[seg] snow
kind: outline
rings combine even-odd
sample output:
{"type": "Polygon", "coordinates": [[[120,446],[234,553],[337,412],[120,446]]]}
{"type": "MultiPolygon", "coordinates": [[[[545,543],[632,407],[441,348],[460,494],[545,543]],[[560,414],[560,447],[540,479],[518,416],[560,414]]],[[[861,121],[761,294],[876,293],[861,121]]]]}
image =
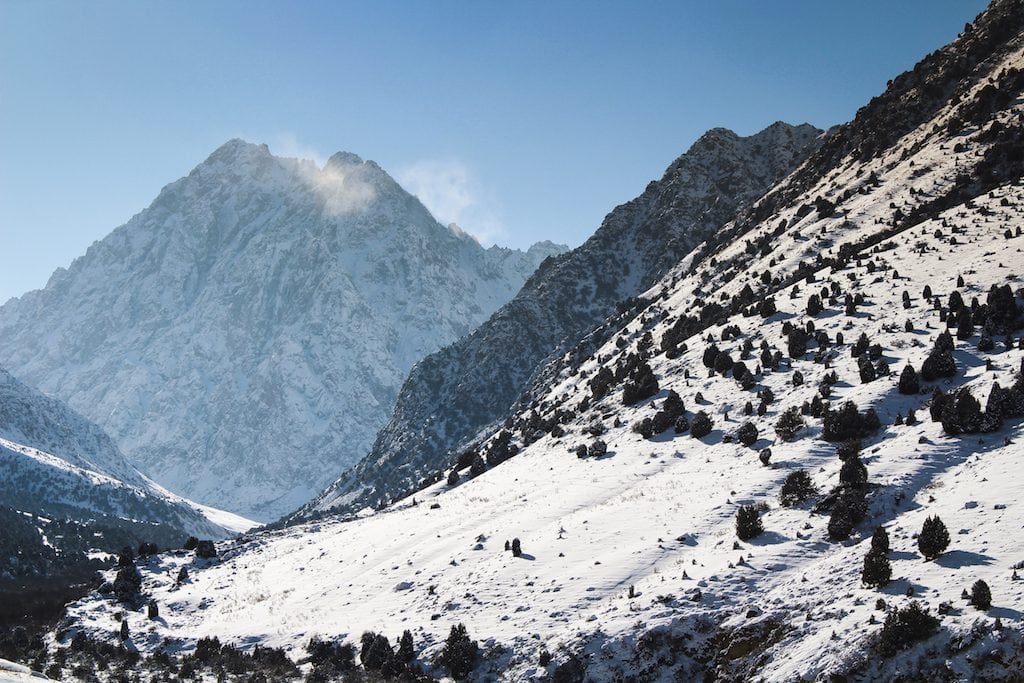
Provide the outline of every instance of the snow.
{"type": "MultiPolygon", "coordinates": [[[[562,441],[546,436],[509,461],[449,490],[442,482],[380,513],[349,522],[330,520],[250,537],[221,547],[222,561],[207,568],[190,567],[191,583],[174,586],[178,566],[195,562],[188,556],[163,556],[145,572],[145,590],[161,604],[162,624],[147,624],[143,613],[129,614],[131,632],[189,640],[210,635],[236,642],[255,640],[298,650],[311,636],[356,638],[366,629],[396,634],[410,627],[421,646],[437,645],[453,623],[465,622],[471,635],[511,646],[508,680],[537,676],[536,651],[572,647],[598,631],[613,638],[704,615],[724,628],[771,618],[796,625],[762,673],[768,681],[828,675],[857,655],[856,645],[880,626],[868,624],[877,596],[894,605],[905,604],[907,586],[934,613],[940,601],[953,601],[956,610],[942,619],[946,629],[969,629],[975,621],[1000,617],[1007,626],[1023,622],[1024,582],[1010,581],[1010,565],[1024,559],[1019,538],[1024,519],[1017,466],[1024,437],[1019,423],[990,436],[950,439],[919,409],[918,425],[892,427],[865,443],[864,462],[880,490],[871,497],[871,515],[848,543],[827,542],[827,517],[778,506],[777,493],[786,474],[801,466],[824,490],[837,483],[839,464],[832,447],[816,438],[813,427],[792,443],[773,442],[772,426],[783,409],[807,399],[825,370],[807,360],[793,362],[807,377],[800,391],[789,386],[791,371],[767,374],[763,381],[779,398],[759,424],[761,438],[754,448],[772,445],[773,467],[762,467],[752,449],[721,443],[720,434],[737,429],[741,402],[732,379],[706,379],[699,345],[676,360],[657,357],[653,370],[696,411],[694,395],[701,390],[711,406],[735,405],[728,421],[715,409],[715,431],[703,440],[668,434],[644,441],[628,425],[651,411],[646,406],[622,407],[615,392],[584,419],[605,414],[607,454],[599,459],[578,459],[570,450],[583,436],[576,422],[562,441]],[[893,582],[881,591],[859,587],[861,562],[874,524],[886,525],[892,540],[893,582]],[[912,537],[927,516],[937,514],[949,524],[954,543],[939,560],[923,563],[912,537]],[[767,503],[766,533],[734,550],[734,517],[738,504],[767,503]],[[992,587],[995,607],[983,615],[959,601],[959,592],[981,577],[992,587]],[[524,556],[516,560],[502,546],[514,537],[521,538],[524,556]],[[689,383],[679,372],[691,367],[689,383]]],[[[919,365],[937,329],[938,313],[918,299],[908,312],[901,309],[899,292],[928,283],[943,297],[955,276],[935,258],[915,258],[910,241],[885,256],[907,280],[870,279],[865,268],[854,269],[873,315],[859,318],[897,372],[907,360],[919,365]],[[881,329],[909,315],[915,321],[922,346],[901,346],[908,335],[881,329]]],[[[977,272],[975,289],[1024,271],[1024,258],[1013,248],[1000,252],[1006,269],[991,269],[990,252],[996,219],[987,224],[972,220],[965,237],[979,239],[956,248],[957,272],[977,272]]],[[[886,425],[894,413],[927,398],[895,395],[895,375],[863,385],[837,385],[834,403],[848,399],[877,407],[886,425]]],[[[777,295],[779,312],[755,330],[754,335],[779,342],[783,320],[800,313],[806,299],[777,295]]],[[[90,599],[71,610],[83,626],[100,631],[113,629],[107,600],[90,599]]],[[[992,379],[970,344],[958,343],[958,356],[967,362],[967,373],[956,382],[985,387],[992,379]]],[[[1017,350],[998,353],[996,377],[1007,378],[1024,356],[1017,350]]],[[[844,380],[856,376],[849,341],[832,366],[844,380]]],[[[832,336],[847,325],[847,317],[830,311],[815,321],[832,336]]],[[[586,384],[578,376],[551,389],[554,396],[586,384]]],[[[1024,207],[1024,191],[1008,187],[1004,194],[1024,207]]],[[[996,197],[982,205],[998,210],[996,197]]]]}
{"type": "Polygon", "coordinates": [[[543,259],[565,248],[542,242],[527,252],[497,248],[485,250],[474,240],[442,226],[377,165],[350,154],[335,155],[322,169],[309,161],[273,157],[265,147],[233,139],[185,177],[165,187],[151,205],[95,245],[41,289],[0,306],[0,363],[20,378],[61,399],[108,431],[132,464],[161,485],[185,497],[260,521],[272,521],[305,503],[365,452],[390,411],[403,378],[416,361],[471,330],[510,298],[543,259]]]}
{"type": "Polygon", "coordinates": [[[29,681],[50,680],[41,674],[32,672],[29,668],[0,658],[0,683],[24,683],[29,681]]]}
{"type": "MultiPolygon", "coordinates": [[[[126,612],[134,644],[145,652],[172,638],[188,645],[204,635],[247,645],[259,642],[299,652],[311,636],[357,640],[365,629],[393,635],[412,629],[421,661],[432,659],[452,624],[463,623],[488,649],[507,648],[488,669],[496,679],[526,680],[543,676],[537,653],[580,654],[594,679],[691,676],[686,657],[699,658],[719,635],[756,652],[757,677],[770,681],[824,680],[853,671],[864,678],[885,680],[918,668],[924,660],[967,678],[974,658],[1024,626],[1024,582],[1012,577],[1024,558],[1020,476],[1024,425],[1017,419],[991,434],[948,437],[927,416],[928,393],[903,397],[895,387],[904,364],[919,366],[944,324],[921,292],[926,283],[945,302],[961,274],[965,299],[984,296],[993,284],[1021,288],[1024,238],[1003,239],[1005,227],[1024,226],[1024,186],[1005,184],[901,232],[847,265],[774,292],[778,312],[769,318],[735,316],[687,340],[689,349],[675,360],[657,353],[649,360],[661,386],[657,405],[671,388],[681,395],[690,414],[705,408],[715,420],[714,431],[701,440],[671,431],[643,440],[630,426],[655,412],[648,401],[623,407],[620,385],[601,401],[582,409],[592,373],[634,351],[648,330],[656,345],[678,315],[699,313],[700,301],[737,294],[766,270],[785,277],[803,261],[873,234],[892,221],[893,206],[910,208],[947,191],[985,147],[973,131],[951,140],[929,121],[867,165],[845,159],[744,237],[769,233],[786,220],[767,253],[748,254],[743,238],[724,244],[711,259],[680,267],[647,293],[652,303],[577,368],[566,362],[541,389],[537,409],[577,408],[562,437],[544,435],[509,460],[457,485],[434,484],[380,511],[348,520],[332,518],[271,532],[259,532],[219,545],[220,560],[206,564],[185,553],[164,554],[144,566],[144,591],[161,605],[161,622],[148,622],[142,612],[126,612]],[[824,493],[838,484],[840,463],[814,418],[792,443],[777,440],[773,428],[781,412],[811,399],[826,371],[840,376],[829,399],[834,407],[847,400],[877,410],[884,427],[862,444],[870,484],[868,517],[844,543],[829,542],[826,517],[805,506],[782,508],[777,495],[787,474],[804,468],[824,493]],[[812,361],[817,348],[757,380],[777,397],[763,417],[742,417],[739,408],[755,393],[742,391],[732,378],[710,377],[701,360],[708,334],[736,359],[744,339],[784,349],[783,325],[805,323],[806,296],[832,281],[867,298],[852,317],[833,304],[813,320],[817,329],[845,335],[845,344],[829,347],[829,367],[812,361]],[[942,602],[951,604],[939,635],[902,655],[883,661],[870,649],[885,615],[874,607],[879,597],[892,609],[917,600],[934,615],[942,602]],[[882,589],[862,588],[859,573],[876,524],[889,531],[893,581],[882,589]],[[882,347],[893,374],[861,384],[849,347],[862,331],[882,347]],[[950,529],[952,544],[940,558],[925,563],[913,537],[930,515],[939,515],[950,529]],[[744,504],[762,504],[765,533],[747,543],[736,540],[734,514],[744,504]],[[795,215],[802,205],[860,186],[875,171],[880,185],[839,200],[833,216],[795,215]],[[980,578],[991,586],[994,607],[982,613],[960,599],[961,591],[980,578]],[[753,449],[722,441],[749,418],[761,434],[753,449]],[[609,449],[602,457],[579,459],[575,446],[591,443],[596,422],[609,449]],[[659,634],[693,645],[688,654],[647,648],[659,634]],[[742,330],[739,339],[722,340],[722,329],[735,323],[742,330]],[[181,565],[189,565],[190,582],[179,586],[173,580],[181,565]],[[910,408],[917,410],[917,424],[893,425],[910,408]],[[503,546],[517,537],[524,553],[516,559],[503,546]],[[771,466],[759,463],[757,448],[772,448],[771,466]],[[772,636],[740,640],[743,629],[772,636]],[[800,387],[791,382],[796,369],[806,378],[800,387]]],[[[965,385],[984,398],[994,380],[1007,387],[1024,359],[1018,346],[980,352],[975,337],[955,342],[958,376],[936,383],[946,390],[965,385]]],[[[116,638],[111,613],[124,607],[93,595],[68,609],[73,624],[101,637],[116,638]]],[[[1020,52],[989,68],[1021,64],[1020,52]]],[[[1020,101],[1002,119],[1020,114],[1020,101]]]]}
{"type": "Polygon", "coordinates": [[[52,397],[45,396],[0,369],[0,473],[0,503],[37,514],[65,517],[72,509],[82,519],[89,519],[97,513],[137,521],[167,524],[186,533],[221,539],[256,524],[212,508],[203,509],[155,484],[131,465],[103,430],[52,397]]]}

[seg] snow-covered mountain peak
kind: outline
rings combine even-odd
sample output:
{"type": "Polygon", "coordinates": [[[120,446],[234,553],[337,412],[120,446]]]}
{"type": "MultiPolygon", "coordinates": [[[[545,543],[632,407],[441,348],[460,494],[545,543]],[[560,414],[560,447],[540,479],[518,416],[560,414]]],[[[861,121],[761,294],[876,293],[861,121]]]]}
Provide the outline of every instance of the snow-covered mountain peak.
{"type": "Polygon", "coordinates": [[[0,308],[0,360],[18,376],[64,400],[107,429],[133,463],[168,489],[266,521],[298,507],[359,456],[387,416],[402,378],[419,358],[464,334],[512,296],[547,253],[484,249],[474,240],[453,234],[376,164],[343,152],[321,167],[312,161],[276,157],[264,146],[231,139],[185,177],[166,186],[151,205],[91,248],[46,286],[0,308]]]}

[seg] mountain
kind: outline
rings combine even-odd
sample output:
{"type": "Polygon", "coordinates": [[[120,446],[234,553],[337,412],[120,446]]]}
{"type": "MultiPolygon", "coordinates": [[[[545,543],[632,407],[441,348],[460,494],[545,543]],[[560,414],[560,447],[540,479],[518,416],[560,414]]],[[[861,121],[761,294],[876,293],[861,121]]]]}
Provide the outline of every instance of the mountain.
{"type": "MultiPolygon", "coordinates": [[[[355,643],[363,668],[392,671],[410,666],[391,644],[400,631],[409,629],[411,664],[434,676],[468,672],[473,680],[1000,680],[1018,680],[1024,667],[1024,582],[1020,581],[1024,437],[1024,295],[1019,280],[1024,264],[1024,2],[997,0],[950,45],[930,55],[834,132],[804,164],[640,296],[634,312],[611,319],[590,338],[587,352],[556,357],[508,416],[474,443],[473,464],[376,512],[347,521],[335,516],[221,544],[217,563],[169,554],[143,568],[142,595],[165,606],[157,623],[135,610],[123,611],[133,645],[147,652],[168,640],[212,660],[210,642],[281,647],[325,678],[355,663],[334,645],[355,643]],[[189,584],[171,580],[181,565],[189,568],[189,584]]],[[[123,605],[97,594],[71,607],[65,638],[116,640],[123,605]]]]}
{"type": "Polygon", "coordinates": [[[442,226],[376,164],[345,152],[334,155],[321,169],[314,162],[274,157],[266,147],[232,139],[185,177],[165,187],[153,203],[50,279],[45,289],[31,292],[0,307],[0,362],[18,377],[63,400],[109,432],[132,463],[162,485],[195,500],[261,520],[276,518],[304,503],[365,452],[394,403],[401,380],[418,359],[470,331],[510,298],[542,260],[563,250],[550,243],[537,244],[526,253],[494,247],[486,249],[460,230],[442,226]]]}
{"type": "Polygon", "coordinates": [[[812,126],[776,123],[747,138],[720,127],[707,132],[669,166],[660,181],[651,182],[639,197],[614,209],[585,244],[544,264],[515,297],[472,333],[417,363],[404,383],[392,417],[378,435],[370,452],[350,471],[296,515],[300,518],[331,510],[353,510],[387,501],[418,485],[426,476],[453,462],[457,451],[482,428],[505,414],[537,368],[548,357],[559,353],[616,310],[616,306],[646,290],[695,246],[726,224],[740,207],[749,204],[797,166],[814,147],[821,132],[812,126]]]}
{"type": "Polygon", "coordinates": [[[101,549],[111,553],[146,540],[164,545],[179,544],[189,535],[220,540],[254,525],[216,510],[201,508],[162,489],[132,467],[104,431],[60,402],[25,385],[0,368],[0,517],[4,518],[5,540],[0,546],[0,582],[17,577],[41,576],[76,563],[86,564],[86,552],[101,549]]]}

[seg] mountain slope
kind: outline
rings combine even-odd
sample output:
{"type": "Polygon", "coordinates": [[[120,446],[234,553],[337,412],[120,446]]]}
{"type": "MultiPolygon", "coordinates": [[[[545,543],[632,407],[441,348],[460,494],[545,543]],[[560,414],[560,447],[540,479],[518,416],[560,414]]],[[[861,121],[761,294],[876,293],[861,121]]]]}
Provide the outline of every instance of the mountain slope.
{"type": "MultiPolygon", "coordinates": [[[[351,521],[328,519],[225,544],[220,565],[194,568],[188,586],[167,579],[189,558],[166,557],[144,577],[143,590],[169,606],[155,633],[190,642],[207,635],[299,649],[312,635],[351,642],[369,628],[390,637],[409,627],[419,663],[437,673],[444,636],[459,622],[483,645],[474,677],[526,680],[558,674],[568,680],[1016,680],[1024,665],[1020,530],[1024,524],[1019,471],[1024,415],[1024,299],[1019,275],[1024,269],[1024,77],[1024,4],[999,0],[939,57],[965,61],[962,75],[921,66],[949,95],[922,120],[867,157],[851,154],[813,158],[766,197],[765,217],[723,244],[706,244],[707,258],[685,263],[644,294],[643,310],[602,335],[594,354],[564,356],[505,425],[517,453],[492,467],[465,468],[375,514],[351,521]],[[891,581],[879,587],[862,584],[862,571],[877,526],[887,528],[891,581]],[[932,515],[948,526],[950,546],[929,560],[919,536],[932,515]],[[935,627],[896,633],[894,626],[915,601],[938,621],[935,627]],[[781,500],[783,483],[801,469],[818,489],[801,502],[781,500]],[[763,533],[738,538],[736,517],[742,505],[762,521],[763,533]],[[981,579],[991,588],[992,606],[973,606],[961,596],[981,579]],[[918,387],[901,380],[907,365],[917,369],[918,387]],[[522,542],[519,558],[502,548],[512,538],[522,542]],[[977,53],[974,44],[1002,36],[977,53]],[[706,416],[707,433],[694,433],[706,416]]],[[[97,595],[72,607],[75,628],[108,639],[116,637],[111,613],[122,609],[97,595]]],[[[837,149],[866,136],[878,102],[835,133],[837,149]]],[[[478,447],[481,457],[503,442],[500,431],[478,447]]],[[[143,615],[127,613],[132,633],[143,631],[143,615]]],[[[144,650],[158,640],[133,639],[144,650]]]]}
{"type": "Polygon", "coordinates": [[[109,552],[142,540],[155,541],[163,545],[180,543],[189,535],[220,539],[253,526],[245,520],[233,519],[221,511],[201,509],[154,484],[131,466],[103,430],[57,401],[29,388],[0,368],[0,506],[8,517],[3,524],[8,537],[0,550],[0,580],[41,575],[65,569],[73,556],[85,561],[83,553],[100,546],[109,552]],[[33,544],[22,537],[39,535],[33,544]],[[61,528],[48,534],[44,530],[52,526],[61,528]]]}
{"type": "Polygon", "coordinates": [[[545,242],[525,253],[481,246],[459,230],[445,228],[374,163],[340,152],[321,169],[313,162],[273,157],[265,147],[234,140],[221,147],[187,176],[165,187],[151,206],[93,246],[68,269],[56,272],[44,290],[31,292],[0,307],[0,361],[19,377],[66,401],[109,431],[133,463],[161,484],[198,501],[267,521],[304,503],[365,450],[392,407],[400,381],[419,358],[469,331],[509,298],[539,263],[561,249],[545,242]]]}
{"type": "Polygon", "coordinates": [[[753,201],[807,156],[820,132],[810,125],[794,126],[777,123],[746,139],[721,128],[709,131],[669,167],[660,181],[650,183],[641,196],[613,210],[592,237],[578,248],[545,264],[514,298],[469,335],[418,362],[402,388],[394,413],[365,458],[300,513],[300,517],[333,509],[353,510],[390,499],[416,485],[428,474],[452,462],[452,451],[507,411],[539,364],[616,310],[616,305],[648,288],[686,253],[732,218],[738,208],[753,201]]]}

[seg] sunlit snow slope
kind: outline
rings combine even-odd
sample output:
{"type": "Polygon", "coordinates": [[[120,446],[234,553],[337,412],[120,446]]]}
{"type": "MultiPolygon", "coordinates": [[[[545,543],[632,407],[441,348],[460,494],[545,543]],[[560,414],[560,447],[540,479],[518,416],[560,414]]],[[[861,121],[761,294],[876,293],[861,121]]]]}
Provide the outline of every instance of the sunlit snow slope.
{"type": "MultiPolygon", "coordinates": [[[[451,625],[463,623],[486,650],[473,675],[529,681],[574,658],[590,680],[1017,680],[1024,666],[1021,632],[1024,606],[1021,483],[1024,334],[1024,230],[1022,3],[998,1],[960,40],[930,56],[833,134],[800,169],[643,295],[641,303],[593,333],[590,352],[566,353],[493,436],[476,445],[477,462],[379,512],[350,521],[330,519],[222,543],[220,561],[207,565],[184,554],[160,556],[144,569],[143,591],[162,605],[160,622],[128,611],[133,644],[147,651],[176,638],[185,647],[207,634],[246,645],[259,641],[298,650],[314,635],[357,642],[362,631],[414,632],[418,659],[429,667],[451,625]],[[847,400],[879,419],[859,436],[866,481],[840,481],[840,446],[832,427],[847,400]],[[878,648],[883,621],[913,601],[940,619],[938,630],[889,657],[878,648]],[[861,570],[877,526],[888,531],[892,581],[882,587],[863,586],[861,570]],[[920,374],[918,393],[899,393],[897,380],[908,364],[920,371],[935,346],[951,343],[952,376],[920,374]],[[947,525],[952,542],[937,558],[926,562],[915,538],[927,517],[938,515],[947,525]],[[968,400],[933,421],[929,413],[957,389],[968,389],[981,404],[983,432],[957,434],[973,420],[968,400]],[[670,390],[679,394],[687,423],[643,437],[644,421],[669,408],[670,390]],[[787,477],[802,468],[819,491],[802,503],[783,507],[779,491],[787,477]],[[845,539],[830,532],[839,495],[866,505],[845,539]],[[737,539],[736,514],[742,505],[756,505],[765,532],[749,540],[737,539]],[[658,385],[653,394],[624,406],[624,393],[648,364],[658,385]],[[979,611],[960,596],[980,579],[991,587],[992,607],[979,611]],[[790,408],[804,424],[786,440],[776,429],[790,408]],[[1015,404],[988,401],[996,384],[1014,390],[1015,404]],[[725,353],[748,371],[705,366],[725,353]],[[693,437],[701,411],[713,422],[707,435],[693,437]],[[749,422],[757,433],[748,447],[739,443],[740,428],[749,422]],[[191,582],[174,585],[181,564],[190,564],[191,582]],[[594,393],[592,380],[611,376],[607,394],[594,393]],[[522,541],[521,558],[503,549],[511,539],[522,541]],[[808,311],[809,297],[823,294],[821,311],[808,311]],[[813,326],[805,349],[791,342],[813,326]],[[555,658],[540,664],[543,649],[555,658]]],[[[122,606],[98,595],[71,606],[72,625],[114,639],[122,606]]]]}

